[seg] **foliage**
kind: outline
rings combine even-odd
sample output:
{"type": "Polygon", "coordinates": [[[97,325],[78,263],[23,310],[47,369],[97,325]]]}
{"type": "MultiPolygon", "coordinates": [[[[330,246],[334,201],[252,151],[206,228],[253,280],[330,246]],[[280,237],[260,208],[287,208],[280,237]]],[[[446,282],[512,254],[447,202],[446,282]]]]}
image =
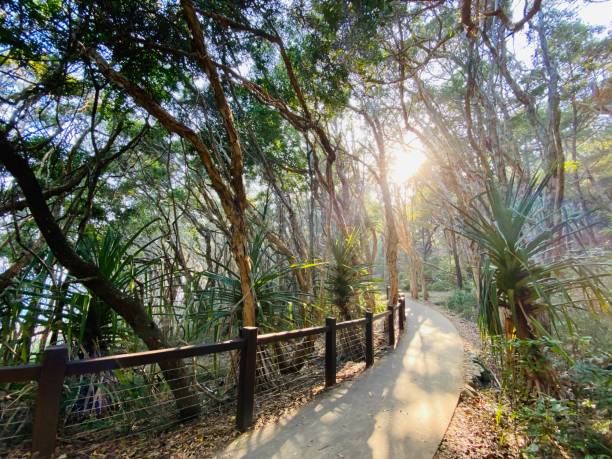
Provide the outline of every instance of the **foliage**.
{"type": "MultiPolygon", "coordinates": [[[[141,255],[154,240],[139,246],[136,242],[140,235],[155,222],[149,222],[127,238],[114,228],[110,227],[100,236],[91,229],[85,233],[77,248],[84,258],[95,262],[105,276],[113,283],[116,288],[136,294],[136,286],[135,282],[147,269],[154,260],[136,263],[135,259],[141,255]]],[[[119,338],[127,338],[129,333],[120,317],[113,311],[111,306],[87,292],[71,291],[67,299],[70,303],[65,307],[69,316],[63,333],[69,343],[74,341],[76,345],[89,355],[107,352],[114,342],[119,338]]]]}
{"type": "Polygon", "coordinates": [[[455,290],[445,302],[445,306],[450,310],[459,314],[466,318],[472,319],[475,318],[476,314],[477,301],[473,292],[469,290],[455,290]]]}
{"type": "MultiPolygon", "coordinates": [[[[453,290],[455,284],[451,281],[447,279],[443,278],[438,278],[431,282],[428,286],[430,291],[439,292],[445,292],[453,290]]],[[[407,290],[410,286],[406,286],[407,290]]]]}
{"type": "Polygon", "coordinates": [[[496,339],[509,339],[517,336],[522,342],[520,352],[527,356],[527,378],[541,390],[554,390],[550,365],[538,347],[538,338],[546,339],[557,332],[557,324],[561,323],[571,331],[573,325],[568,312],[568,307],[583,304],[595,314],[599,311],[606,312],[609,304],[606,288],[599,275],[593,273],[584,260],[569,256],[552,257],[551,252],[559,245],[566,222],[547,225],[542,211],[544,207],[541,198],[549,179],[536,176],[524,187],[510,183],[504,195],[499,190],[499,186],[489,181],[484,199],[479,199],[480,208],[474,206],[471,213],[463,212],[465,226],[461,233],[478,244],[482,248],[485,259],[480,280],[479,322],[482,332],[496,339]],[[550,320],[550,331],[542,324],[542,320],[550,320]]]}
{"type": "Polygon", "coordinates": [[[571,390],[569,398],[557,398],[541,395],[532,403],[523,405],[517,409],[517,423],[524,428],[526,434],[530,441],[524,451],[528,457],[555,457],[562,454],[574,457],[606,457],[612,455],[612,444],[609,437],[612,409],[612,372],[610,368],[610,354],[605,354],[578,363],[569,369],[566,375],[566,383],[571,390]]]}
{"type": "MultiPolygon", "coordinates": [[[[579,418],[590,414],[563,392],[562,375],[585,360],[585,348],[603,351],[611,346],[600,317],[608,314],[610,191],[610,33],[585,22],[582,12],[598,2],[542,2],[536,15],[514,31],[504,19],[503,7],[491,15],[486,2],[290,1],[141,1],[7,0],[0,11],[0,136],[27,162],[43,190],[44,200],[70,248],[100,271],[122,295],[135,297],[167,344],[223,340],[236,335],[251,289],[256,297],[257,324],[267,331],[285,330],[321,322],[324,312],[350,319],[383,302],[373,283],[372,270],[382,278],[406,267],[415,289],[452,291],[447,307],[471,319],[475,292],[454,289],[470,285],[477,273],[478,322],[498,355],[506,391],[534,422],[533,430],[577,455],[600,450],[569,445],[579,441],[579,418]],[[398,226],[407,223],[398,263],[385,259],[394,244],[381,200],[381,181],[390,187],[398,226]],[[422,150],[428,160],[410,180],[393,184],[393,172],[411,169],[412,150],[422,150]],[[552,389],[536,403],[524,381],[544,383],[552,389]],[[194,33],[183,8],[193,2],[202,36],[194,33]],[[379,128],[378,136],[360,116],[365,112],[379,128]],[[241,285],[238,265],[253,278],[241,285]],[[457,24],[467,14],[475,24],[457,24]],[[200,45],[211,62],[203,66],[200,45]],[[316,270],[306,260],[324,260],[316,270]],[[540,177],[539,164],[553,176],[540,177]],[[219,73],[220,91],[210,77],[219,73]],[[466,238],[447,238],[450,230],[466,238]]],[[[144,338],[120,319],[115,310],[82,286],[87,279],[69,271],[49,248],[14,176],[0,169],[0,353],[3,364],[34,362],[44,347],[65,341],[80,355],[142,348],[144,338]]],[[[598,387],[607,387],[604,378],[594,377],[598,387]]]]}
{"type": "MultiPolygon", "coordinates": [[[[251,242],[249,255],[252,263],[253,287],[257,304],[257,324],[264,330],[280,330],[303,326],[309,323],[308,307],[307,298],[302,294],[291,290],[283,289],[281,285],[281,280],[294,270],[299,269],[310,269],[316,265],[306,263],[280,266],[270,264],[268,259],[270,255],[265,240],[265,232],[259,232],[251,242]]],[[[208,314],[203,317],[201,313],[190,315],[189,320],[198,322],[208,329],[214,328],[222,324],[237,331],[240,326],[242,298],[240,286],[240,279],[237,273],[227,266],[220,266],[225,273],[217,273],[206,271],[200,274],[213,282],[211,286],[197,293],[201,302],[210,305],[208,314]]]]}
{"type": "Polygon", "coordinates": [[[344,319],[350,319],[354,313],[358,311],[363,295],[372,290],[373,284],[367,265],[356,263],[358,238],[358,232],[354,231],[345,238],[339,237],[332,242],[330,247],[331,259],[328,265],[327,277],[325,286],[331,302],[340,312],[344,319]]]}

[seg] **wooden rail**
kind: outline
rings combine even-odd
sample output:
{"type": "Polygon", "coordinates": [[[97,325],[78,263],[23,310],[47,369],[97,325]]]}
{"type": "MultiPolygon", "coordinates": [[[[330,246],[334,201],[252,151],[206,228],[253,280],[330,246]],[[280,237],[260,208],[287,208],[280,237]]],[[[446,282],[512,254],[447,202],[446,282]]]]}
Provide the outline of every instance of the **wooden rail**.
{"type": "Polygon", "coordinates": [[[245,341],[241,338],[216,343],[193,345],[127,354],[115,355],[82,360],[71,361],[67,364],[65,376],[74,376],[137,366],[157,363],[166,361],[206,355],[240,349],[245,341]]]}
{"type": "Polygon", "coordinates": [[[301,337],[310,336],[324,333],[328,330],[326,326],[317,326],[319,327],[314,327],[282,332],[271,333],[258,336],[257,344],[267,344],[289,340],[301,337]]]}
{"type": "Polygon", "coordinates": [[[374,315],[373,316],[373,320],[376,321],[380,319],[384,318],[390,315],[390,311],[388,310],[385,311],[374,315]]]}
{"type": "Polygon", "coordinates": [[[343,322],[337,324],[337,329],[343,329],[360,326],[365,324],[366,322],[366,318],[359,318],[361,319],[356,319],[343,322]]]}
{"type": "Polygon", "coordinates": [[[37,381],[40,376],[42,365],[38,364],[28,364],[24,365],[7,367],[0,367],[0,384],[7,383],[12,383],[33,381],[37,381]]]}
{"type": "Polygon", "coordinates": [[[217,343],[203,344],[80,360],[68,360],[68,352],[66,346],[53,346],[44,351],[42,363],[0,368],[0,383],[16,383],[34,381],[38,382],[38,387],[32,437],[32,450],[37,457],[46,458],[54,454],[60,410],[60,401],[64,379],[67,377],[113,370],[232,351],[240,351],[240,360],[238,377],[236,422],[239,430],[247,430],[253,423],[257,353],[257,346],[286,341],[302,337],[325,334],[325,386],[330,387],[336,384],[337,348],[336,330],[365,326],[365,355],[366,367],[372,367],[374,359],[373,322],[386,318],[387,339],[389,347],[393,348],[395,344],[394,316],[399,313],[399,333],[403,333],[405,321],[405,299],[400,297],[398,304],[381,313],[375,314],[368,310],[363,318],[336,323],[336,319],[332,317],[327,318],[325,325],[284,332],[259,335],[257,327],[242,327],[238,338],[217,343]]]}

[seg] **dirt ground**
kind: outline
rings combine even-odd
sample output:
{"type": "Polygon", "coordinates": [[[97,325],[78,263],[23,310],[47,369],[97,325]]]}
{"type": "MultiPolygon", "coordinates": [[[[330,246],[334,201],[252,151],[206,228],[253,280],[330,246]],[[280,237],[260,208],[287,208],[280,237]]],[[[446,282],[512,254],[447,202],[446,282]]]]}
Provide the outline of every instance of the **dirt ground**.
{"type": "MultiPolygon", "coordinates": [[[[434,303],[427,304],[448,318],[457,329],[464,342],[464,380],[465,386],[450,424],[443,440],[436,454],[434,459],[483,458],[489,459],[498,458],[516,458],[520,457],[517,441],[503,426],[503,418],[498,426],[496,420],[498,413],[498,390],[494,381],[487,387],[483,387],[474,379],[483,369],[473,361],[476,356],[487,368],[494,369],[494,364],[483,350],[480,335],[476,324],[461,317],[434,303]]],[[[434,301],[440,301],[434,297],[434,301]]]]}

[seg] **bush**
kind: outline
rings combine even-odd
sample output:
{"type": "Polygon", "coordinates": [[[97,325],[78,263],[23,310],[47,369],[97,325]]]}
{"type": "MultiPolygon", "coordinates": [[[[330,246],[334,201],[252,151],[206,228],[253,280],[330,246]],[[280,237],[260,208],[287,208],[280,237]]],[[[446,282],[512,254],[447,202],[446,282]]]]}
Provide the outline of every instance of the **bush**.
{"type": "Polygon", "coordinates": [[[428,285],[429,290],[432,291],[450,291],[456,288],[455,283],[452,281],[447,279],[439,278],[428,285]]]}
{"type": "Polygon", "coordinates": [[[467,318],[474,319],[476,312],[476,299],[474,293],[468,290],[455,290],[445,303],[445,307],[451,311],[455,312],[467,318]]]}
{"type": "Polygon", "coordinates": [[[576,364],[563,375],[566,397],[554,397],[541,395],[531,404],[526,403],[517,411],[517,421],[523,426],[526,436],[531,440],[523,452],[529,457],[610,457],[612,450],[610,442],[610,419],[612,403],[612,375],[610,354],[583,360],[576,364]]]}

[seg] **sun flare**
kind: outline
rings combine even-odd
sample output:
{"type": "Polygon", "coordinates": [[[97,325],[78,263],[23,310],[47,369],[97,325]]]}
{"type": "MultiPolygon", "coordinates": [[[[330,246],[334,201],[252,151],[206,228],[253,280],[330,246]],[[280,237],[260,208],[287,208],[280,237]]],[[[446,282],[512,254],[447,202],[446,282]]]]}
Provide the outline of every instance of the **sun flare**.
{"type": "Polygon", "coordinates": [[[408,147],[401,145],[394,145],[389,151],[389,173],[388,175],[390,182],[399,185],[403,184],[416,175],[422,165],[426,162],[427,158],[423,150],[417,147],[408,147]]]}

